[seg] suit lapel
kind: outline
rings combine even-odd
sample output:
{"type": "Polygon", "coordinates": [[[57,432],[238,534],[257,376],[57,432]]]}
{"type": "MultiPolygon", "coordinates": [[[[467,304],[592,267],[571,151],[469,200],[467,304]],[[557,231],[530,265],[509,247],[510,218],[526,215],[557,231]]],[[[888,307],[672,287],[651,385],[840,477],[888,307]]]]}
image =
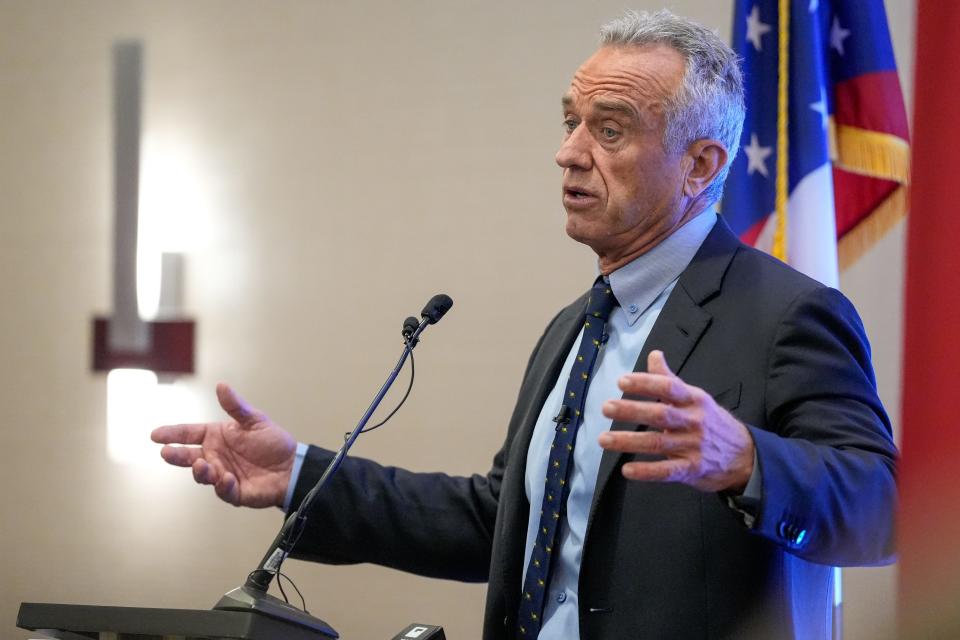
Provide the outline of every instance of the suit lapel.
{"type": "MultiPolygon", "coordinates": [[[[723,276],[739,245],[739,241],[733,234],[722,218],[718,217],[716,224],[691,262],[682,274],[653,327],[635,364],[634,372],[646,372],[647,358],[650,352],[658,349],[663,351],[667,362],[673,371],[682,377],[683,368],[700,339],[711,323],[712,316],[700,306],[706,301],[720,292],[723,276]]],[[[605,451],[602,456],[588,521],[587,540],[597,507],[607,483],[615,469],[619,469],[624,453],[605,451]]],[[[645,428],[641,425],[616,421],[611,426],[611,430],[634,430],[645,428]]]]}

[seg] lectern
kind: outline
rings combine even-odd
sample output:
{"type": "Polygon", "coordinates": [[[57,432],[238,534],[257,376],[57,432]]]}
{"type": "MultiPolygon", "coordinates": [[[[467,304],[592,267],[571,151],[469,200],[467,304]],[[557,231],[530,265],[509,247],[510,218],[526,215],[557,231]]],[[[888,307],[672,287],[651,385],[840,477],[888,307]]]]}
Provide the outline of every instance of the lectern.
{"type": "Polygon", "coordinates": [[[330,627],[311,629],[250,611],[195,610],[37,603],[22,603],[17,618],[17,627],[37,632],[45,637],[66,640],[326,640],[339,637],[330,627]]]}
{"type": "MultiPolygon", "coordinates": [[[[302,624],[275,618],[253,611],[193,610],[35,603],[21,603],[17,621],[18,627],[39,633],[45,637],[66,640],[301,640],[336,639],[339,635],[322,621],[313,617],[310,629],[302,624]]],[[[415,623],[406,626],[393,640],[447,640],[443,628],[427,624],[415,623]]]]}

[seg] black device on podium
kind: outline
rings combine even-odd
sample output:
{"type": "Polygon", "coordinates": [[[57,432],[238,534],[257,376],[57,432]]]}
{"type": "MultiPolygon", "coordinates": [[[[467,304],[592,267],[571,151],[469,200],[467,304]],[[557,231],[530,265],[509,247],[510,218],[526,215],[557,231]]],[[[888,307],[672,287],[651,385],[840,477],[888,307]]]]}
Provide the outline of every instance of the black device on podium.
{"type": "MultiPolygon", "coordinates": [[[[454,304],[448,295],[438,294],[430,300],[421,312],[422,321],[407,317],[403,325],[404,349],[399,360],[352,432],[345,437],[344,443],[314,487],[306,495],[297,510],[289,516],[256,569],[249,574],[245,583],[224,595],[211,610],[192,610],[35,603],[21,603],[16,626],[54,638],[69,640],[99,639],[105,634],[118,640],[161,640],[168,638],[206,640],[327,640],[339,638],[339,634],[325,622],[267,593],[270,584],[302,533],[312,503],[325,484],[335,473],[401,370],[426,327],[438,321],[454,304]]],[[[446,640],[442,628],[429,625],[416,624],[409,626],[396,637],[423,640],[446,640]]]]}

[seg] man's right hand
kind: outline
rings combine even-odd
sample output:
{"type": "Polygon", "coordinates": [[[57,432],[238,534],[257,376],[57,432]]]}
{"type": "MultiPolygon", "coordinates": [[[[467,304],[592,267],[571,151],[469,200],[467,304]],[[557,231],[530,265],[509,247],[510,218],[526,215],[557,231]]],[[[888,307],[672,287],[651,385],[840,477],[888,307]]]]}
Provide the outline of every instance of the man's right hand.
{"type": "Polygon", "coordinates": [[[259,411],[251,407],[226,384],[218,384],[216,391],[219,403],[232,420],[221,422],[171,425],[158,427],[150,434],[153,441],[164,445],[160,454],[166,462],[176,466],[191,467],[197,483],[212,485],[217,495],[225,501],[236,506],[258,507],[283,506],[291,476],[296,450],[296,442],[292,436],[259,411]]]}

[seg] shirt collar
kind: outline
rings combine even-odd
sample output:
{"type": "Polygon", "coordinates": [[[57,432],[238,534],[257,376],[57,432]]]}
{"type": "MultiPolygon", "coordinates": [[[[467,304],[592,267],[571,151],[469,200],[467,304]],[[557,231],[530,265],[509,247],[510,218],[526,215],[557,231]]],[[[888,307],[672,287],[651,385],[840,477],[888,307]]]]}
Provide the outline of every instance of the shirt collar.
{"type": "Polygon", "coordinates": [[[717,221],[717,215],[714,207],[710,206],[678,229],[653,248],[610,274],[607,279],[625,315],[629,325],[633,325],[661,293],[677,279],[693,258],[717,221]]]}

